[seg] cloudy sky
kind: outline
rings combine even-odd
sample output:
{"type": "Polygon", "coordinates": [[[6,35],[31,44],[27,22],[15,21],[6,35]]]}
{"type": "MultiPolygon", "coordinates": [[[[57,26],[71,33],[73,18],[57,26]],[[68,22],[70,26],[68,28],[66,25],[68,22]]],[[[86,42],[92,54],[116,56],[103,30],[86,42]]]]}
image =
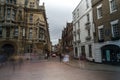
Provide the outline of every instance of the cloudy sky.
{"type": "Polygon", "coordinates": [[[63,28],[65,27],[67,22],[71,22],[72,20],[72,13],[75,8],[79,3],[81,0],[40,0],[40,4],[44,3],[43,2],[45,3],[46,13],[48,20],[50,33],[50,37],[53,45],[58,43],[58,39],[61,39],[61,36],[63,28]]]}

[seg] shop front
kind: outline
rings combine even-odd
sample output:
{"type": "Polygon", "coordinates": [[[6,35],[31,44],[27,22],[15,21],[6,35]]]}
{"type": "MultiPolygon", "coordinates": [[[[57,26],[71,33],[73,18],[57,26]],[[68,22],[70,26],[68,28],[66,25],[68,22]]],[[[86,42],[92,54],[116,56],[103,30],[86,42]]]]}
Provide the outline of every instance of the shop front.
{"type": "Polygon", "coordinates": [[[120,63],[120,47],[116,45],[110,44],[108,45],[104,45],[106,46],[101,47],[101,51],[102,55],[101,54],[102,58],[102,61],[103,63],[114,64],[120,63]]]}

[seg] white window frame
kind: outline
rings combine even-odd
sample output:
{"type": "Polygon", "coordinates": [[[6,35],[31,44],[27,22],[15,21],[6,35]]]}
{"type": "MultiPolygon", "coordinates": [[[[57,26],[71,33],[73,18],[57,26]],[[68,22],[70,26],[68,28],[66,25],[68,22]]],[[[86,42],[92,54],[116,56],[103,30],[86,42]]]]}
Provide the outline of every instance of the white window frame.
{"type": "Polygon", "coordinates": [[[115,37],[113,29],[113,25],[116,24],[118,24],[119,20],[117,20],[119,19],[115,20],[110,23],[111,25],[112,33],[112,37],[115,37]]]}
{"type": "Polygon", "coordinates": [[[115,4],[116,9],[114,11],[112,8],[111,1],[112,1],[114,0],[109,0],[110,12],[111,13],[118,11],[117,10],[116,1],[115,4]]]}
{"type": "Polygon", "coordinates": [[[99,14],[99,9],[102,8],[102,4],[101,4],[97,6],[97,17],[98,19],[102,18],[102,15],[99,14]]]}
{"type": "Polygon", "coordinates": [[[102,26],[98,26],[98,36],[100,41],[101,39],[101,38],[100,35],[101,37],[100,33],[100,29],[104,28],[104,25],[100,25],[102,26]]]}

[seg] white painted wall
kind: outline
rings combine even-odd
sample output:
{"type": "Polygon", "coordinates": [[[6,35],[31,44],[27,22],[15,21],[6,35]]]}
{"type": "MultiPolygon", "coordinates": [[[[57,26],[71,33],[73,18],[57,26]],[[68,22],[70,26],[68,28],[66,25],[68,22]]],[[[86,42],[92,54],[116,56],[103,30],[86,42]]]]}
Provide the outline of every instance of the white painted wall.
{"type": "MultiPolygon", "coordinates": [[[[76,33],[77,31],[80,27],[80,37],[81,43],[79,44],[74,45],[74,47],[77,46],[78,48],[78,55],[82,54],[81,53],[81,46],[83,46],[84,44],[86,51],[85,50],[86,53],[86,58],[90,60],[89,57],[89,50],[88,45],[91,44],[92,46],[92,52],[94,53],[93,49],[94,45],[93,40],[94,40],[93,33],[94,28],[93,25],[93,17],[92,13],[91,0],[88,0],[89,6],[89,8],[87,8],[86,4],[86,0],[81,0],[81,1],[78,5],[73,12],[73,25],[74,25],[73,29],[76,33]],[[86,37],[88,36],[88,30],[85,29],[86,25],[85,25],[87,22],[87,15],[89,12],[89,18],[91,27],[90,28],[90,34],[92,38],[91,41],[86,41],[86,37]],[[79,27],[78,25],[78,21],[80,25],[79,27]],[[79,17],[78,14],[78,10],[79,12],[79,17]]],[[[78,40],[79,39],[79,35],[77,33],[76,35],[76,39],[78,40]]],[[[74,38],[74,43],[75,41],[75,36],[73,36],[74,38]]]]}

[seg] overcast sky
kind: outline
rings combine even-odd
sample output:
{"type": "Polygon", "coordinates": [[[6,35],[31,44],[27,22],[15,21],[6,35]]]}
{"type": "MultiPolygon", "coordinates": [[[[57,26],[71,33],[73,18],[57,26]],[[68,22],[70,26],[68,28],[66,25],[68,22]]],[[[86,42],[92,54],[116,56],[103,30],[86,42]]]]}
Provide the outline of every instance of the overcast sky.
{"type": "Polygon", "coordinates": [[[64,27],[65,27],[67,22],[71,22],[72,20],[72,13],[75,8],[79,3],[81,0],[40,0],[40,4],[44,3],[43,2],[45,3],[46,13],[48,20],[49,25],[50,37],[53,45],[58,43],[58,39],[61,39],[62,31],[64,27]]]}

